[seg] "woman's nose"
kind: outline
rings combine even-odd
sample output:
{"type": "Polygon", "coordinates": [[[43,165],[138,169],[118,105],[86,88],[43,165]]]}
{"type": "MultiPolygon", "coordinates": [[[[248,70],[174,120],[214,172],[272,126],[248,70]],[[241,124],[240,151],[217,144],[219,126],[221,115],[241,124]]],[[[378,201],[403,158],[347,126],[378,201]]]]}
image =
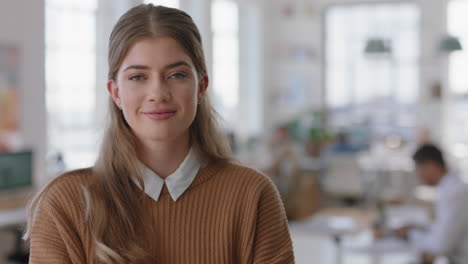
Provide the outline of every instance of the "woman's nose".
{"type": "Polygon", "coordinates": [[[158,80],[151,83],[150,82],[149,91],[149,96],[151,101],[162,102],[166,102],[171,100],[172,98],[169,87],[168,86],[163,80],[158,80]]]}

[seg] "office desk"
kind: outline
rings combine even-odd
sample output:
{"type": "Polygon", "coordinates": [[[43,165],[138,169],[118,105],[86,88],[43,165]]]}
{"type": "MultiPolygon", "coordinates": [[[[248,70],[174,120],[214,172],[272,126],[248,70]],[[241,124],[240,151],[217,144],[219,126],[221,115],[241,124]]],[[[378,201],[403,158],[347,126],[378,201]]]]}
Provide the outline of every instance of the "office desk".
{"type": "Polygon", "coordinates": [[[330,235],[339,235],[339,236],[356,234],[371,227],[377,216],[377,213],[371,210],[350,208],[328,208],[319,210],[317,214],[303,221],[297,222],[297,227],[302,229],[306,232],[311,232],[315,234],[330,235]]]}
{"type": "MultiPolygon", "coordinates": [[[[397,263],[419,263],[419,254],[418,250],[412,247],[410,243],[388,234],[380,239],[372,239],[368,244],[360,245],[348,245],[344,250],[351,253],[371,257],[371,264],[376,264],[385,263],[384,259],[389,256],[402,258],[401,262],[394,262],[397,263]]],[[[386,205],[385,210],[386,220],[385,229],[392,230],[408,225],[415,226],[427,226],[431,222],[429,214],[426,208],[417,205],[407,204],[405,205],[386,205]]]]}
{"type": "Polygon", "coordinates": [[[26,209],[24,208],[18,208],[14,209],[0,210],[0,228],[7,228],[21,225],[25,224],[27,220],[27,216],[26,209]]]}
{"type": "Polygon", "coordinates": [[[303,221],[293,223],[292,225],[298,230],[305,233],[309,233],[315,235],[323,235],[332,238],[336,247],[336,263],[339,264],[343,263],[343,257],[342,240],[345,235],[354,235],[371,228],[377,216],[377,215],[374,211],[361,209],[347,208],[330,208],[320,210],[316,215],[303,221]]]}

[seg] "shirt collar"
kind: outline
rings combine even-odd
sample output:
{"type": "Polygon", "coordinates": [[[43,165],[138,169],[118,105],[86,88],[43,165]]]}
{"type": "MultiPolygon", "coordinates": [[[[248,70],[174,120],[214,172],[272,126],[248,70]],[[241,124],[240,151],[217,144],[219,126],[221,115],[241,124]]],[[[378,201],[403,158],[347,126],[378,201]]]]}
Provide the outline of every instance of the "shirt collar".
{"type": "MultiPolygon", "coordinates": [[[[186,191],[193,181],[201,168],[201,164],[196,157],[192,148],[184,160],[180,165],[175,172],[170,175],[164,180],[158,175],[150,169],[141,163],[142,169],[142,173],[145,186],[145,193],[149,196],[156,201],[158,201],[165,182],[165,184],[174,202],[186,191]]],[[[139,184],[137,184],[140,188],[139,184]]]]}

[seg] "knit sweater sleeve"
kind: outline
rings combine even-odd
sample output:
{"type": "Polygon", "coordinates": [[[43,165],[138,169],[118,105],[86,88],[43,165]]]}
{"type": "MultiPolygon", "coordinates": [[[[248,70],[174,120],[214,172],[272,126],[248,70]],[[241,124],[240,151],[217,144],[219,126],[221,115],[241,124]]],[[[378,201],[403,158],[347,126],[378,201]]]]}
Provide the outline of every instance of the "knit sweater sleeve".
{"type": "Polygon", "coordinates": [[[34,264],[42,264],[59,263],[63,264],[86,263],[86,259],[79,233],[77,222],[77,215],[72,213],[76,207],[76,198],[74,201],[69,199],[73,192],[68,192],[69,185],[65,189],[60,189],[61,186],[52,186],[43,196],[39,203],[33,222],[31,229],[30,258],[29,263],[34,264]]]}
{"type": "Polygon", "coordinates": [[[264,186],[259,198],[257,208],[256,224],[254,233],[253,262],[255,264],[286,264],[295,263],[292,244],[285,212],[284,207],[280,198],[277,190],[269,179],[264,186]]]}

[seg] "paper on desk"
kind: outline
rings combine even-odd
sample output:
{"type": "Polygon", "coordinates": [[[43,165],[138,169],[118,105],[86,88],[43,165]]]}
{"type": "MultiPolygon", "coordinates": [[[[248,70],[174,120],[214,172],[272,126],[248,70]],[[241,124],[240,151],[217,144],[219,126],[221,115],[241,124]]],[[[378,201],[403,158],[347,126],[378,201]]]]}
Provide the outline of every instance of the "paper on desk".
{"type": "Polygon", "coordinates": [[[371,244],[365,246],[353,247],[347,247],[346,250],[355,253],[370,255],[380,255],[400,253],[405,253],[416,252],[416,249],[412,248],[408,242],[395,238],[385,238],[373,241],[371,244]]]}
{"type": "Polygon", "coordinates": [[[399,228],[403,226],[413,226],[424,227],[430,225],[431,221],[430,215],[429,211],[425,208],[417,206],[407,205],[400,205],[398,206],[390,206],[386,208],[387,223],[387,227],[394,229],[399,228]]]}
{"type": "Polygon", "coordinates": [[[297,225],[298,227],[310,232],[327,235],[345,235],[343,234],[351,233],[357,229],[358,225],[355,220],[351,217],[343,216],[329,216],[319,215],[312,218],[297,225]]]}

